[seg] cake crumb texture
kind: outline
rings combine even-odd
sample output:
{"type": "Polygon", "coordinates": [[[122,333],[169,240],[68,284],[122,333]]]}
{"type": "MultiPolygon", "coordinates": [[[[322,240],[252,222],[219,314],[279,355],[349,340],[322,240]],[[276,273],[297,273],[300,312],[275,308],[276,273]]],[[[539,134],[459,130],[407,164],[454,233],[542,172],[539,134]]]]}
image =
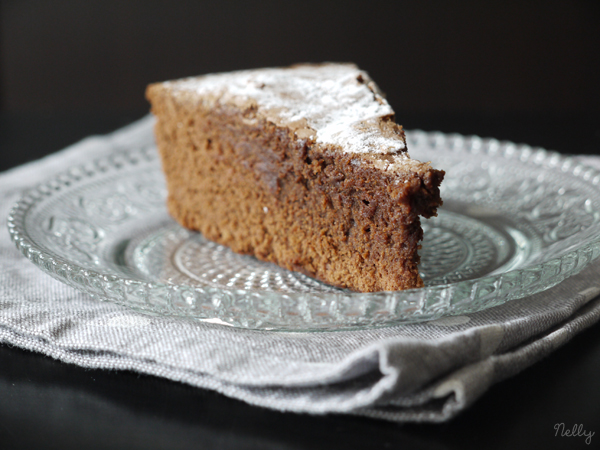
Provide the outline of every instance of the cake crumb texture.
{"type": "MultiPolygon", "coordinates": [[[[418,250],[422,235],[419,216],[431,217],[441,203],[438,189],[444,173],[407,156],[403,129],[393,121],[393,113],[367,74],[345,63],[339,76],[334,69],[311,76],[324,78],[342,91],[349,68],[359,84],[370,83],[370,112],[351,112],[353,133],[374,134],[351,144],[368,146],[360,151],[348,151],[347,136],[339,139],[319,138],[319,134],[333,119],[316,120],[309,114],[300,117],[298,110],[319,109],[313,106],[299,107],[291,114],[284,106],[252,97],[255,87],[243,92],[242,87],[226,88],[233,76],[235,86],[257,81],[250,71],[222,74],[227,83],[215,81],[220,75],[209,75],[211,89],[202,86],[202,77],[150,85],[146,93],[157,119],[155,134],[169,193],[167,204],[170,214],[184,227],[201,232],[207,238],[229,247],[235,252],[251,255],[337,286],[363,292],[399,290],[423,286],[418,271],[418,250]]],[[[293,86],[305,84],[285,81],[290,92],[266,95],[292,96],[294,105],[301,105],[303,95],[307,102],[318,100],[293,86]]],[[[295,69],[303,73],[320,66],[307,65],[278,70],[293,78],[295,69]]]]}

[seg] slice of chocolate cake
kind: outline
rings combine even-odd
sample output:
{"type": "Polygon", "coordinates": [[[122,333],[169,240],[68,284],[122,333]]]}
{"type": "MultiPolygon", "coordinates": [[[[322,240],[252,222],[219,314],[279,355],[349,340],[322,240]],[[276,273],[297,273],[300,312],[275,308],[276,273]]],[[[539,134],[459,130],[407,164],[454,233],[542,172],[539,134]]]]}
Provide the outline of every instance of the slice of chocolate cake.
{"type": "Polygon", "coordinates": [[[406,289],[422,286],[417,267],[419,242],[422,238],[419,216],[431,217],[441,203],[439,189],[444,173],[409,157],[402,127],[394,123],[394,112],[366,73],[351,64],[322,64],[252,70],[202,76],[149,85],[146,93],[157,119],[155,134],[168,186],[168,210],[180,224],[232,249],[316,278],[330,284],[363,292],[406,289]]]}

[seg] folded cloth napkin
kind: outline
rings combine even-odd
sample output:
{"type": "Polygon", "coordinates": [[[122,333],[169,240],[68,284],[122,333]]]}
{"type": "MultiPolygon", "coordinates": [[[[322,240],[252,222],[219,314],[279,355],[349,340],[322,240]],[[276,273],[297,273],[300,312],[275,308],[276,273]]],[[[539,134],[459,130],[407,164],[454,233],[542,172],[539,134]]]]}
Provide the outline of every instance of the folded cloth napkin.
{"type": "MultiPolygon", "coordinates": [[[[216,391],[252,404],[284,411],[315,413],[349,413],[396,421],[445,421],[466,408],[496,382],[513,375],[542,358],[600,319],[600,262],[596,263],[548,291],[478,313],[448,317],[425,323],[395,326],[372,330],[314,333],[267,332],[238,329],[181,318],[146,315],[112,303],[98,301],[48,276],[20,254],[11,242],[6,227],[6,217],[11,207],[27,189],[69,166],[128,148],[152,143],[152,118],[147,118],[105,137],[91,137],[63,151],[0,175],[0,342],[39,352],[65,362],[91,368],[131,370],[161,377],[216,391]]],[[[600,168],[600,158],[584,158],[585,163],[600,168]]]]}

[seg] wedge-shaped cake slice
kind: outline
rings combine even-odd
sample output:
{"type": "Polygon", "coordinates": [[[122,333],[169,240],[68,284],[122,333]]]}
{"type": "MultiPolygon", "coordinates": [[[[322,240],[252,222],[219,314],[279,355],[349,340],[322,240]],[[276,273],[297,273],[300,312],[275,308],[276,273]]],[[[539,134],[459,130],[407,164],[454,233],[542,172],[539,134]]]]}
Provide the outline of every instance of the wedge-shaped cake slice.
{"type": "Polygon", "coordinates": [[[367,74],[351,64],[331,64],[327,63],[214,74],[149,85],[146,93],[157,119],[155,134],[168,186],[168,210],[180,224],[232,249],[310,276],[330,284],[362,292],[398,290],[423,286],[418,271],[419,256],[417,252],[422,235],[419,216],[431,217],[441,203],[439,188],[444,172],[409,157],[402,127],[394,122],[394,112],[367,74]]]}

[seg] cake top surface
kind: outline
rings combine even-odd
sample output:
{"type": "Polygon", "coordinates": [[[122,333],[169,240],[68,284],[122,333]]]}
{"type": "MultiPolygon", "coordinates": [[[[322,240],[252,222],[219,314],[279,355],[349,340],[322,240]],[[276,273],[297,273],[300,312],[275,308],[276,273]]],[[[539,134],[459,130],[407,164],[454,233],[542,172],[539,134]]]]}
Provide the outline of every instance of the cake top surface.
{"type": "Polygon", "coordinates": [[[278,125],[291,127],[299,138],[312,138],[318,143],[335,145],[350,153],[393,154],[396,160],[408,158],[403,134],[393,122],[394,112],[368,74],[352,64],[325,63],[317,65],[310,64],[298,65],[285,68],[268,68],[207,75],[162,83],[174,96],[206,103],[210,106],[217,104],[232,104],[245,108],[254,106],[258,115],[278,125]]]}

